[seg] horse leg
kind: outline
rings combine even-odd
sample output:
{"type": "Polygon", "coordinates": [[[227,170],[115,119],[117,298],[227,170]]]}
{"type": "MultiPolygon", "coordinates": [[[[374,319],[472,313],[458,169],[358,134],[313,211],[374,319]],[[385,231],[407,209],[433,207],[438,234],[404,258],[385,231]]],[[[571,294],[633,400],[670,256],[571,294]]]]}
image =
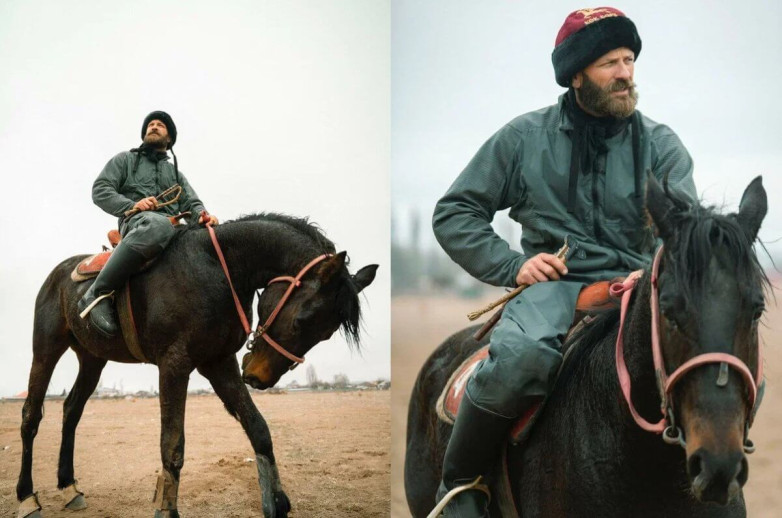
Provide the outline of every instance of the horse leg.
{"type": "Polygon", "coordinates": [[[16,489],[17,499],[21,502],[18,517],[35,517],[40,516],[40,505],[33,490],[32,470],[33,448],[34,439],[37,434],[39,424],[43,416],[43,405],[45,394],[55,366],[67,348],[67,344],[48,351],[44,354],[37,352],[45,348],[36,346],[42,343],[37,332],[34,338],[34,352],[28,385],[28,394],[23,407],[22,414],[21,436],[22,440],[22,459],[20,473],[16,489]]]}
{"type": "Polygon", "coordinates": [[[74,476],[73,459],[76,429],[82,415],[85,404],[99,382],[100,375],[107,361],[83,351],[77,354],[79,361],[79,370],[76,381],[64,403],[62,439],[59,457],[58,478],[58,489],[64,490],[63,493],[67,502],[65,507],[70,510],[80,510],[87,507],[83,494],[78,490],[74,476]]]}
{"type": "Polygon", "coordinates": [[[180,368],[174,369],[161,365],[159,371],[161,422],[161,446],[162,470],[159,476],[153,500],[156,506],[155,518],[178,518],[177,500],[180,472],[184,462],[184,420],[188,381],[190,371],[185,371],[180,368]]]}
{"type": "Polygon", "coordinates": [[[274,455],[270,432],[267,424],[252,400],[247,388],[242,381],[239,367],[236,357],[232,355],[220,361],[200,366],[197,370],[208,379],[229,413],[240,422],[248,437],[255,452],[261,492],[262,508],[265,518],[285,518],[290,510],[290,502],[282,487],[274,455]]]}

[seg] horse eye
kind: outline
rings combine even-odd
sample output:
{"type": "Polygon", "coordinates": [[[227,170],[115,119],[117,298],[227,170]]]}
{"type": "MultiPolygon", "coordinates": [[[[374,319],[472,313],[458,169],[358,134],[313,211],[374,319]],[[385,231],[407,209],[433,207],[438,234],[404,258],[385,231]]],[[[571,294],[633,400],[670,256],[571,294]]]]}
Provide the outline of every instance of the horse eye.
{"type": "Polygon", "coordinates": [[[756,308],[754,313],[753,316],[753,322],[756,323],[761,319],[765,310],[765,306],[761,306],[757,308],[756,308]]]}

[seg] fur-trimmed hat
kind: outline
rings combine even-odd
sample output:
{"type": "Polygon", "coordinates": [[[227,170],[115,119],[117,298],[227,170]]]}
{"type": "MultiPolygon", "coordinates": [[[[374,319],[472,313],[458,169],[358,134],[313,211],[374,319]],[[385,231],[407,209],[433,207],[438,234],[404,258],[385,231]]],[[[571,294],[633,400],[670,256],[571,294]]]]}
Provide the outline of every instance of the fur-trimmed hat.
{"type": "Polygon", "coordinates": [[[177,138],[177,129],[171,117],[166,112],[160,111],[153,111],[145,117],[141,131],[141,137],[143,141],[146,134],[147,127],[152,120],[159,120],[165,125],[170,138],[171,139],[167,147],[169,149],[173,147],[177,138]]]}
{"type": "Polygon", "coordinates": [[[573,77],[597,59],[612,50],[622,47],[626,47],[632,50],[637,58],[641,50],[641,40],[634,24],[623,12],[611,7],[600,7],[578,10],[568,15],[556,38],[555,47],[552,53],[552,62],[554,67],[556,80],[559,85],[568,88],[573,77]]]}

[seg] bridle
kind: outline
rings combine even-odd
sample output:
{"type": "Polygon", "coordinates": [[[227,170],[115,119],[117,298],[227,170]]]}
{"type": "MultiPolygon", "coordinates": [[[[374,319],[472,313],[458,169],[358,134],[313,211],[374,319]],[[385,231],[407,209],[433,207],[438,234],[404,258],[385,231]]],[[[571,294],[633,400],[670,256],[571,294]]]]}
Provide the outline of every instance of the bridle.
{"type": "Polygon", "coordinates": [[[263,324],[259,324],[254,332],[252,330],[233,285],[226,262],[212,225],[208,224],[207,229],[229,285],[237,311],[247,337],[246,347],[252,352],[258,344],[258,338],[262,338],[270,346],[287,359],[293,362],[289,371],[305,361],[303,357],[299,357],[291,353],[269,336],[268,331],[276,318],[295,289],[300,286],[302,277],[317,264],[331,256],[331,254],[324,254],[317,257],[304,266],[295,277],[287,276],[280,276],[272,279],[267,283],[267,287],[275,282],[289,282],[289,286],[278,302],[275,308],[263,324]]]}
{"type": "Polygon", "coordinates": [[[622,283],[617,283],[609,287],[613,296],[621,295],[620,324],[615,353],[617,373],[622,391],[634,421],[645,431],[663,434],[664,442],[686,446],[682,429],[675,424],[672,394],[675,385],[689,372],[701,366],[716,363],[721,364],[716,386],[724,387],[728,380],[728,368],[731,367],[740,374],[748,389],[749,414],[745,422],[744,451],[748,453],[754,452],[754,446],[747,436],[751,423],[759,386],[763,379],[761,351],[759,340],[757,347],[758,366],[756,376],[753,377],[749,367],[740,359],[733,354],[714,352],[697,355],[684,363],[668,375],[666,371],[660,343],[659,316],[658,275],[663,251],[662,245],[656,253],[653,263],[651,275],[651,335],[652,349],[657,385],[661,401],[660,409],[663,417],[656,423],[647,422],[636,410],[631,399],[631,380],[624,358],[623,335],[625,319],[633,289],[642,272],[634,272],[622,283]]]}

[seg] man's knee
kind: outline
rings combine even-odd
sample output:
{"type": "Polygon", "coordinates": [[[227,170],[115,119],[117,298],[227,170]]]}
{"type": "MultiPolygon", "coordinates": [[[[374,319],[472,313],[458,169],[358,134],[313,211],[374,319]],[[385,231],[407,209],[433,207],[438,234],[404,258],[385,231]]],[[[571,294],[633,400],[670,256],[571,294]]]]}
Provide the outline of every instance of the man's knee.
{"type": "Polygon", "coordinates": [[[133,217],[136,221],[129,221],[123,240],[127,245],[148,258],[154,257],[167,247],[175,233],[174,227],[166,216],[157,213],[149,212],[145,212],[133,217]]]}
{"type": "Polygon", "coordinates": [[[557,350],[537,342],[516,343],[513,347],[507,347],[503,344],[491,344],[490,349],[490,356],[480,364],[468,384],[468,392],[478,406],[484,409],[508,417],[516,417],[522,412],[530,399],[545,397],[550,391],[556,379],[556,375],[562,361],[562,356],[557,350]]]}

